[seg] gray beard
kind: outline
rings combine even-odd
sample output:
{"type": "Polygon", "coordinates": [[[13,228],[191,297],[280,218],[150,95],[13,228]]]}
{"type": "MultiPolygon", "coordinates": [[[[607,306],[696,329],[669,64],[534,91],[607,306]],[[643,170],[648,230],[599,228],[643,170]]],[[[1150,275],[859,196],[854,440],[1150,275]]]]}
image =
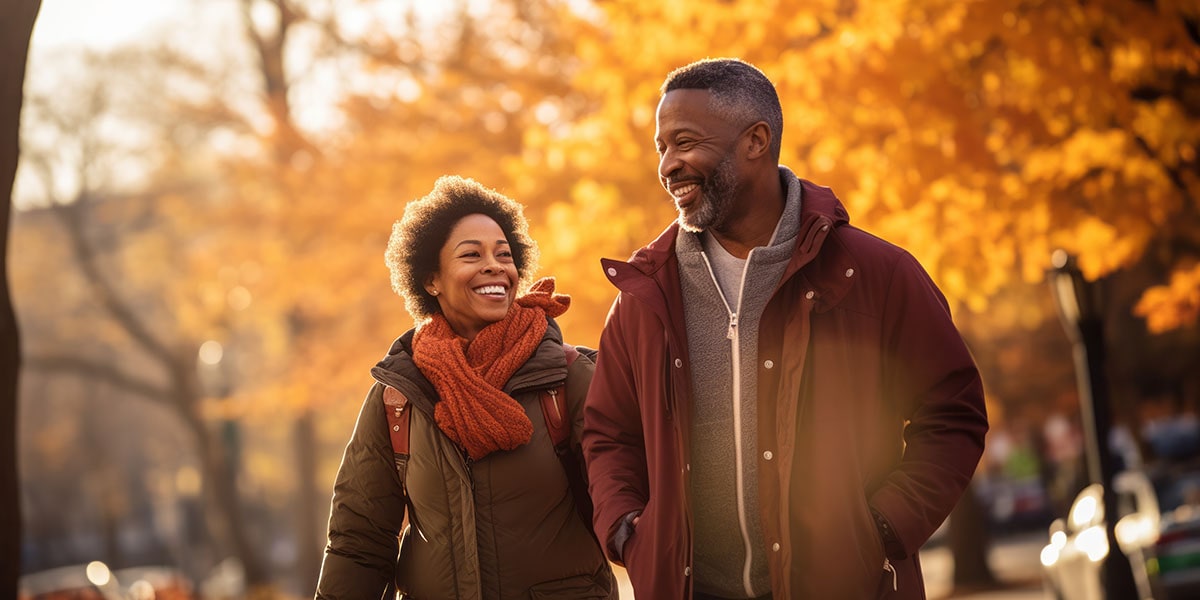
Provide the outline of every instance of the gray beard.
{"type": "Polygon", "coordinates": [[[711,228],[721,226],[731,209],[737,188],[737,182],[734,173],[732,154],[727,154],[717,166],[711,178],[701,186],[701,197],[698,201],[699,205],[690,213],[686,213],[680,208],[678,220],[682,229],[694,233],[699,233],[711,228]]]}

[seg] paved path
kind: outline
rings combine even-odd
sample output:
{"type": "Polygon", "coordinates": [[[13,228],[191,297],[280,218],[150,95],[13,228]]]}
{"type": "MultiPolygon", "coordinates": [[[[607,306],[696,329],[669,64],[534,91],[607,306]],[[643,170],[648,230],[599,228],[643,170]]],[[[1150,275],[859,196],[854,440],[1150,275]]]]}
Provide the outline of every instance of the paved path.
{"type": "Polygon", "coordinates": [[[948,547],[943,546],[925,549],[920,553],[929,600],[939,600],[948,598],[978,600],[1042,600],[1046,599],[1041,582],[1040,552],[1045,543],[1046,537],[1045,533],[1035,532],[994,540],[989,553],[989,563],[997,579],[1004,583],[1004,589],[991,591],[952,595],[953,560],[948,547]]]}

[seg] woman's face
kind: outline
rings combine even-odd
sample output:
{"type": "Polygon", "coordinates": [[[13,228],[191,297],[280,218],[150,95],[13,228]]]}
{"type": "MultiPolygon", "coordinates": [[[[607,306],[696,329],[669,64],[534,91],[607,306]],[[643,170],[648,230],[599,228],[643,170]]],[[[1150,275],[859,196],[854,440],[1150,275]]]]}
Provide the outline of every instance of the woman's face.
{"type": "Polygon", "coordinates": [[[510,246],[501,227],[491,218],[482,214],[471,214],[460,219],[453,227],[439,254],[438,271],[429,278],[425,288],[437,299],[441,311],[456,334],[470,340],[484,327],[504,318],[515,297],[515,290],[519,277],[510,246]]]}

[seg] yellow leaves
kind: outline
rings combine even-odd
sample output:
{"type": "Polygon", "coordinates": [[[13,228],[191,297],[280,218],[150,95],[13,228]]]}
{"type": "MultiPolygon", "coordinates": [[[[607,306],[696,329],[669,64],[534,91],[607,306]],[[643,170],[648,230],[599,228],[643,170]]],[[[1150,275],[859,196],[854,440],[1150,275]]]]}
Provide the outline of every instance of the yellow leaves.
{"type": "Polygon", "coordinates": [[[1148,228],[1138,226],[1134,220],[1127,220],[1121,228],[1092,216],[1085,216],[1073,227],[1064,229],[1056,236],[1061,246],[1079,254],[1079,268],[1087,278],[1093,280],[1118,269],[1127,266],[1139,257],[1151,232],[1148,228]]]}
{"type": "Polygon", "coordinates": [[[1200,138],[1200,124],[1189,117],[1179,103],[1172,99],[1162,98],[1154,102],[1136,106],[1132,129],[1151,147],[1157,149],[1163,162],[1170,166],[1175,166],[1182,160],[1187,161],[1195,158],[1195,149],[1193,144],[1200,138]]]}
{"type": "Polygon", "coordinates": [[[1137,80],[1141,75],[1142,70],[1146,65],[1148,59],[1149,51],[1144,41],[1138,40],[1132,40],[1111,50],[1111,64],[1110,75],[1114,81],[1121,82],[1137,80]]]}
{"type": "Polygon", "coordinates": [[[1110,169],[1118,169],[1128,154],[1128,133],[1118,129],[1096,130],[1084,129],[1076,132],[1063,143],[1032,153],[1022,170],[1026,180],[1075,180],[1095,168],[1110,169]]]}
{"type": "Polygon", "coordinates": [[[1146,319],[1147,327],[1151,332],[1160,333],[1170,330],[1195,325],[1200,314],[1200,262],[1181,266],[1173,271],[1167,284],[1154,286],[1146,290],[1134,308],[1134,313],[1146,319]]]}

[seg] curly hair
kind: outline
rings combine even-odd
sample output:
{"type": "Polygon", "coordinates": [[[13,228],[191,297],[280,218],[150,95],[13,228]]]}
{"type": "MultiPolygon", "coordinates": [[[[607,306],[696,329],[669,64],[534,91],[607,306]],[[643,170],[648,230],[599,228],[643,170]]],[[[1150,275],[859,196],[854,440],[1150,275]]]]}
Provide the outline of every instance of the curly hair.
{"type": "Polygon", "coordinates": [[[406,309],[419,324],[440,310],[438,302],[424,287],[425,281],[439,270],[439,254],[453,227],[464,217],[474,214],[482,214],[491,218],[499,225],[510,245],[519,278],[517,289],[518,293],[528,286],[536,269],[539,254],[536,243],[528,234],[528,226],[521,204],[469,178],[457,176],[441,176],[429,194],[407,204],[403,217],[394,224],[385,254],[385,261],[390,271],[392,289],[405,300],[406,309]]]}
{"type": "Polygon", "coordinates": [[[772,137],[769,149],[773,157],[778,160],[781,149],[783,118],[781,106],[775,87],[760,69],[751,64],[736,58],[707,58],[678,68],[669,73],[660,89],[662,95],[677,89],[701,89],[710,91],[710,108],[723,118],[738,125],[747,126],[761,120],[766,122],[771,130],[772,137]]]}

